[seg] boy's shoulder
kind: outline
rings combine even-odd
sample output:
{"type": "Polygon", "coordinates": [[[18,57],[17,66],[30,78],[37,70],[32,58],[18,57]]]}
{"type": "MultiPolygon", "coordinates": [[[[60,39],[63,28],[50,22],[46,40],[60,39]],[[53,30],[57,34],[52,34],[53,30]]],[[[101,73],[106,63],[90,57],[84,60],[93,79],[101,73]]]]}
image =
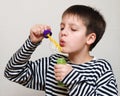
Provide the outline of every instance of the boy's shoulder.
{"type": "Polygon", "coordinates": [[[94,62],[94,66],[98,68],[100,70],[105,71],[103,72],[112,71],[112,69],[111,65],[108,61],[108,60],[100,58],[96,58],[92,61],[94,62]]]}

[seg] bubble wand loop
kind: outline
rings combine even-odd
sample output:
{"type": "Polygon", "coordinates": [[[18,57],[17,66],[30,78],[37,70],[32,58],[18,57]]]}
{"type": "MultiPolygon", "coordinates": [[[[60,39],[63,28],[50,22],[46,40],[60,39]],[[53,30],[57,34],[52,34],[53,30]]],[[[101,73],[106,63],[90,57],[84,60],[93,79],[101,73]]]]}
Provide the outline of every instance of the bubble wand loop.
{"type": "Polygon", "coordinates": [[[54,44],[57,49],[61,52],[62,49],[60,45],[51,37],[52,33],[50,30],[45,30],[43,34],[43,35],[45,38],[49,38],[50,41],[54,44]]]}

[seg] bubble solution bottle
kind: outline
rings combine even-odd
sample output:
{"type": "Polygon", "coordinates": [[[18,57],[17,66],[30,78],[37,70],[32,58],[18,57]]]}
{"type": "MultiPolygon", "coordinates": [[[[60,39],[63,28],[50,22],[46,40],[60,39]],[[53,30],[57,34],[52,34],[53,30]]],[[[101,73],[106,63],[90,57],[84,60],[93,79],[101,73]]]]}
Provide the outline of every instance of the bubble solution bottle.
{"type": "MultiPolygon", "coordinates": [[[[66,64],[66,62],[65,58],[58,58],[57,60],[57,64],[66,64]]],[[[60,86],[64,86],[64,84],[60,81],[58,81],[58,85],[60,86]]]]}

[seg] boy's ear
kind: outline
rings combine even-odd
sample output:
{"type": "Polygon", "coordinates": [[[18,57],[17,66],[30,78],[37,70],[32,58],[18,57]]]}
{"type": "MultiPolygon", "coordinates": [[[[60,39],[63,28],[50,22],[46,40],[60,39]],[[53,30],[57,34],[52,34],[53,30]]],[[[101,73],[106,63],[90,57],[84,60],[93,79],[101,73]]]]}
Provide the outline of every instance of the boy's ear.
{"type": "Polygon", "coordinates": [[[95,42],[96,38],[96,34],[94,33],[90,33],[87,37],[87,44],[90,45],[95,42]]]}

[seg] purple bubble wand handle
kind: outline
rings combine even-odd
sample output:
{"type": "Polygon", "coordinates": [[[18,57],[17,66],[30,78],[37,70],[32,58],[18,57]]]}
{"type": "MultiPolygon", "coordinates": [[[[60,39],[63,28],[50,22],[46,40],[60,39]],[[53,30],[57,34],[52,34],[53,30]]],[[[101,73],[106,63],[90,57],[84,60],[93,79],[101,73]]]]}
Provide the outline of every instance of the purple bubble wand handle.
{"type": "Polygon", "coordinates": [[[49,38],[48,35],[50,35],[51,37],[52,33],[50,30],[44,30],[43,34],[44,38],[49,38]]]}

